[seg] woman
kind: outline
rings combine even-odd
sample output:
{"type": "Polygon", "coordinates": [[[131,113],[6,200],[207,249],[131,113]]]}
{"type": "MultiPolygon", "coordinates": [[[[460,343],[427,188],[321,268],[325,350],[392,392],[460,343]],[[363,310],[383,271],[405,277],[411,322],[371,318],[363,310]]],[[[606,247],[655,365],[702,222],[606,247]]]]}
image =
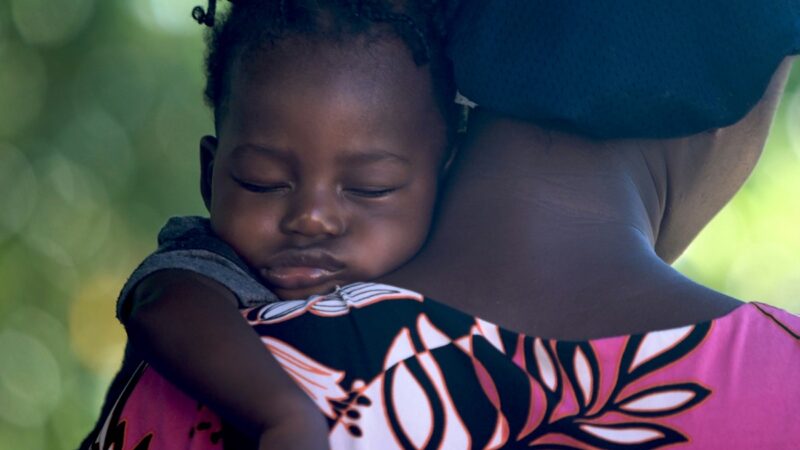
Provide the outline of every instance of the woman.
{"type": "Polygon", "coordinates": [[[742,185],[758,159],[790,67],[784,57],[800,50],[800,4],[795,1],[776,0],[767,5],[757,2],[672,2],[667,10],[657,2],[456,1],[452,7],[451,48],[459,90],[482,107],[475,112],[441,204],[438,223],[427,246],[411,265],[386,280],[416,290],[513,329],[540,336],[582,339],[650,330],[705,320],[725,314],[741,303],[690,282],[669,266],[742,185]]]}

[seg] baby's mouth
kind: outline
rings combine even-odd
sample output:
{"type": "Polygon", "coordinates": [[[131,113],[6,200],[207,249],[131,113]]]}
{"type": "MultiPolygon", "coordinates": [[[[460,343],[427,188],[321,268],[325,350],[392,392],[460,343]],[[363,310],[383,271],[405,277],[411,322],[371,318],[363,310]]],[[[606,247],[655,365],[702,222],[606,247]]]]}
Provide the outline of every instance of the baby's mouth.
{"type": "Polygon", "coordinates": [[[270,285],[283,290],[292,290],[301,289],[324,285],[336,278],[339,273],[344,270],[345,265],[327,253],[315,251],[289,251],[281,253],[270,259],[266,267],[260,270],[260,274],[270,285]]]}

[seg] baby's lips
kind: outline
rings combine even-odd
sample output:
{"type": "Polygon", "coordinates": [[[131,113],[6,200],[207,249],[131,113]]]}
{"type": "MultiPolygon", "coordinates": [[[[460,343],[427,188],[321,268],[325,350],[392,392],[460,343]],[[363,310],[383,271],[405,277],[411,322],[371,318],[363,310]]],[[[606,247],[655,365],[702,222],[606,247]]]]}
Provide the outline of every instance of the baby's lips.
{"type": "Polygon", "coordinates": [[[284,268],[314,268],[331,272],[336,272],[342,270],[346,265],[326,252],[313,250],[290,250],[279,253],[271,258],[266,265],[266,270],[271,271],[284,268]]]}
{"type": "Polygon", "coordinates": [[[331,280],[337,273],[326,268],[309,266],[287,266],[267,269],[262,271],[262,277],[272,285],[282,289],[299,289],[311,287],[323,284],[331,280]]]}

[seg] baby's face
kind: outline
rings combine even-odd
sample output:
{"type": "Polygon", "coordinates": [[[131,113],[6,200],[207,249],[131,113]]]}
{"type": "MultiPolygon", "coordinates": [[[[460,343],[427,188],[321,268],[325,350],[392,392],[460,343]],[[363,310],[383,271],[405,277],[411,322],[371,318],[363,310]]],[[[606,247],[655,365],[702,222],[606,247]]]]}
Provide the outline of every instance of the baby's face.
{"type": "Polygon", "coordinates": [[[214,154],[207,199],[214,231],[233,248],[280,298],[291,299],[329,292],[343,283],[373,279],[398,267],[416,253],[427,236],[446,144],[445,123],[433,97],[428,67],[417,68],[401,41],[384,41],[365,46],[355,43],[304,45],[283,41],[278,47],[243,58],[230,76],[228,103],[219,126],[219,141],[205,137],[200,147],[207,163],[214,154]]]}

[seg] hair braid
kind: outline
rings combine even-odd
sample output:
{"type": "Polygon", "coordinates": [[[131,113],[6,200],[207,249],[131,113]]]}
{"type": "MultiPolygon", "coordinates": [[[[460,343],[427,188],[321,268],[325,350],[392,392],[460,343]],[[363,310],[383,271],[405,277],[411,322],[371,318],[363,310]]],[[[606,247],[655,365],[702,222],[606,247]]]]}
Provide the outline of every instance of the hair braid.
{"type": "Polygon", "coordinates": [[[203,25],[207,25],[209,27],[213,27],[215,23],[216,7],[216,0],[208,0],[208,5],[205,11],[201,6],[195,6],[192,10],[191,15],[199,24],[203,25]]]}

